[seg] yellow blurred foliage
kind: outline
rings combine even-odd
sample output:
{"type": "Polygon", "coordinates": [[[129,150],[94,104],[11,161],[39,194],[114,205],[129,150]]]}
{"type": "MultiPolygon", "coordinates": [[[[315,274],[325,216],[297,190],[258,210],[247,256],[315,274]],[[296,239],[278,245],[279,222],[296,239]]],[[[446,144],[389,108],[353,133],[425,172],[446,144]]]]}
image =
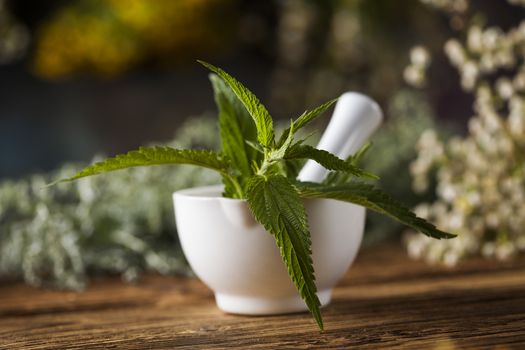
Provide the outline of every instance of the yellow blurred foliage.
{"type": "Polygon", "coordinates": [[[70,76],[77,73],[110,76],[118,75],[144,62],[159,64],[176,64],[197,58],[212,55],[228,48],[234,40],[237,17],[237,0],[79,0],[56,12],[49,20],[41,25],[37,34],[33,62],[33,70],[38,75],[50,79],[70,76]]]}

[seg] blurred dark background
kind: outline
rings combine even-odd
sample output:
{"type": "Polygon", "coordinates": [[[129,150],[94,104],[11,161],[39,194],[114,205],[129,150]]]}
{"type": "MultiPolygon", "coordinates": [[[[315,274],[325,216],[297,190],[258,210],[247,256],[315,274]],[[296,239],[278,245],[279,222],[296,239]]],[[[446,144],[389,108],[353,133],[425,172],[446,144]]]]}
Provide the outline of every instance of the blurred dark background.
{"type": "MultiPolygon", "coordinates": [[[[403,70],[409,61],[408,52],[414,44],[423,44],[434,54],[430,79],[439,83],[428,86],[423,95],[441,121],[463,131],[471,112],[471,100],[459,87],[457,74],[440,53],[445,40],[465,26],[460,17],[450,19],[415,0],[350,0],[332,1],[318,0],[260,1],[238,0],[47,0],[0,0],[0,178],[17,178],[33,172],[50,170],[67,161],[89,161],[95,153],[102,152],[109,155],[131,149],[150,141],[170,139],[184,120],[215,109],[206,70],[194,61],[199,58],[212,62],[230,72],[256,93],[277,118],[290,119],[308,108],[349,90],[357,90],[370,95],[386,107],[391,97],[406,86],[403,80],[403,70]]],[[[506,28],[519,22],[524,16],[524,11],[498,0],[472,2],[473,11],[484,12],[484,22],[506,28]]]]}

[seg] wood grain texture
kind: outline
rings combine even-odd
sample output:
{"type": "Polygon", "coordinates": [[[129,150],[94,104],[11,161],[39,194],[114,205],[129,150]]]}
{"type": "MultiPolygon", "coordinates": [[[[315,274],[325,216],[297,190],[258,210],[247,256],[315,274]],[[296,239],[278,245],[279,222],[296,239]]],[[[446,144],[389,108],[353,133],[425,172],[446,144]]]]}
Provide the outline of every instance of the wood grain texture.
{"type": "Polygon", "coordinates": [[[332,303],[323,310],[326,330],[320,334],[310,315],[306,313],[280,316],[249,317],[224,314],[215,307],[212,293],[196,279],[148,276],[135,285],[124,284],[116,278],[92,281],[88,290],[82,293],[64,292],[36,289],[20,284],[1,284],[0,289],[0,348],[5,349],[146,349],[229,349],[233,348],[274,349],[345,348],[432,349],[525,349],[525,259],[521,258],[512,262],[498,263],[479,259],[467,262],[457,268],[430,267],[419,262],[410,261],[399,246],[385,246],[363,252],[335,291],[332,303]]]}

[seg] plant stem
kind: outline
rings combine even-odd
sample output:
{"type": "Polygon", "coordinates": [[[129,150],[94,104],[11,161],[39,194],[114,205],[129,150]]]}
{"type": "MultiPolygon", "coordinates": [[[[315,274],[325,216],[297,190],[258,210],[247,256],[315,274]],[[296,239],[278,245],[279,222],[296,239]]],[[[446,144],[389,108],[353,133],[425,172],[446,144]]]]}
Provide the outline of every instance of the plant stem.
{"type": "Polygon", "coordinates": [[[234,185],[237,197],[237,198],[242,199],[244,199],[244,195],[243,190],[239,183],[238,182],[234,177],[227,173],[221,173],[225,176],[230,180],[233,185],[234,185]]]}
{"type": "Polygon", "coordinates": [[[260,169],[258,170],[257,174],[263,176],[265,176],[267,171],[269,167],[272,163],[265,158],[262,164],[260,169]]]}

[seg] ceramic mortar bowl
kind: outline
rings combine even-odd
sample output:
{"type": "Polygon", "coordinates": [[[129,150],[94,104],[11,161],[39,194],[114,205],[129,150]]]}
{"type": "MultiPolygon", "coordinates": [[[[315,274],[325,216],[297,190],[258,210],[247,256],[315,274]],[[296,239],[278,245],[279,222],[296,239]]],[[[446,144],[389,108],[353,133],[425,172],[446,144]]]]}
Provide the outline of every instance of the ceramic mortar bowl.
{"type": "MultiPolygon", "coordinates": [[[[185,256],[196,275],[214,291],[218,308],[230,313],[254,315],[278,314],[308,310],[290,279],[273,236],[254,220],[246,201],[221,197],[222,186],[194,188],[178,191],[173,194],[178,233],[185,256]]],[[[330,302],[333,288],[345,273],[357,254],[363,234],[365,215],[365,208],[356,205],[328,199],[309,199],[304,202],[307,211],[311,234],[313,259],[319,298],[323,306],[330,302]]]]}

